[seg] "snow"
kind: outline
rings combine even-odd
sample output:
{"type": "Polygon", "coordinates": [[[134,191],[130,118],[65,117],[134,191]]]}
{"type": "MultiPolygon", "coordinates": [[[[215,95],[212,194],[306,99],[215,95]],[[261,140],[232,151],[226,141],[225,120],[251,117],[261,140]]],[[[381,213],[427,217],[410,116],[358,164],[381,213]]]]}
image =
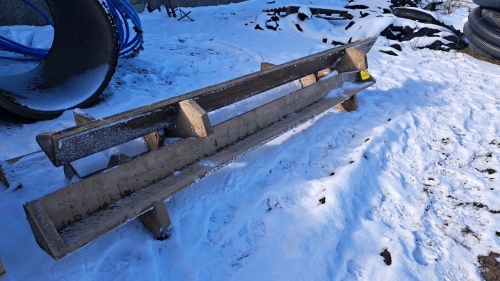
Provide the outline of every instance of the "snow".
{"type": "Polygon", "coordinates": [[[106,64],[101,65],[79,75],[72,76],[65,82],[57,87],[36,91],[32,90],[42,84],[43,75],[41,74],[43,67],[43,63],[26,74],[18,74],[10,76],[5,76],[0,83],[0,88],[9,91],[16,99],[19,104],[26,106],[34,110],[53,111],[62,110],[84,102],[97,91],[102,84],[110,66],[106,64]]]}
{"type": "MultiPolygon", "coordinates": [[[[155,240],[137,218],[110,232],[65,258],[55,261],[37,246],[21,205],[68,185],[62,168],[55,168],[43,154],[34,154],[4,167],[8,177],[23,185],[7,188],[0,182],[0,256],[7,271],[5,280],[482,280],[477,256],[500,251],[499,230],[500,190],[498,185],[500,166],[500,87],[499,66],[475,59],[463,53],[414,49],[413,42],[401,42],[402,50],[396,58],[378,51],[389,48],[390,40],[380,37],[368,55],[369,71],[378,83],[358,94],[360,109],[351,113],[333,108],[218,170],[166,201],[172,223],[166,240],[155,240]],[[391,254],[392,264],[388,266],[380,255],[386,248],[391,254]]],[[[97,119],[258,71],[262,61],[279,64],[330,48],[321,38],[326,34],[332,39],[376,35],[392,21],[408,21],[385,15],[379,23],[374,15],[356,21],[363,25],[345,30],[346,22],[333,25],[317,17],[300,23],[312,27],[307,34],[292,28],[274,31],[254,29],[255,19],[263,10],[272,7],[264,1],[253,0],[225,6],[189,8],[194,22],[167,17],[165,11],[141,15],[145,37],[145,50],[136,58],[121,61],[99,104],[82,110],[97,119]]],[[[39,150],[34,137],[39,133],[55,131],[74,126],[72,111],[67,111],[56,119],[24,124],[2,116],[0,120],[0,161],[39,150]]],[[[1,27],[1,34],[21,30],[17,37],[38,47],[47,45],[46,29],[33,27],[1,27]]],[[[33,66],[32,62],[0,59],[0,73],[19,73],[33,66]]],[[[462,22],[468,13],[462,10],[453,15],[441,16],[445,23],[462,22]]],[[[320,1],[314,5],[343,7],[345,1],[320,1]]],[[[386,7],[386,1],[365,0],[350,4],[370,3],[375,7],[386,7]]],[[[276,0],[275,6],[288,6],[287,0],[276,0]]],[[[209,167],[217,163],[202,162],[209,167]]]]}

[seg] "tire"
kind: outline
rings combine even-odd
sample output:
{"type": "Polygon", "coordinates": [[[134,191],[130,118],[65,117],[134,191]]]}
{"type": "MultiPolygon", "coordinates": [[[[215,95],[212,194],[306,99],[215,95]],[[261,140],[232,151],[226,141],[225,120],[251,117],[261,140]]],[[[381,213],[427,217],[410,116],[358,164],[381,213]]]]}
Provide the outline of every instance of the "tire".
{"type": "Polygon", "coordinates": [[[393,14],[398,17],[409,19],[425,23],[437,24],[438,22],[433,16],[425,12],[414,9],[402,8],[396,8],[393,10],[393,14]]]}
{"type": "Polygon", "coordinates": [[[482,18],[491,26],[495,28],[500,30],[500,12],[487,8],[483,8],[481,11],[481,18],[482,18]]]}
{"type": "Polygon", "coordinates": [[[464,34],[469,40],[475,48],[475,49],[479,49],[484,53],[495,59],[500,59],[500,47],[492,44],[478,36],[470,27],[468,21],[464,26],[464,34]]]}
{"type": "Polygon", "coordinates": [[[482,38],[492,44],[500,47],[500,30],[492,27],[481,17],[481,13],[482,7],[478,7],[474,9],[474,10],[470,12],[468,17],[469,23],[469,27],[482,38]]]}
{"type": "Polygon", "coordinates": [[[480,6],[497,9],[500,9],[500,0],[473,0],[474,3],[480,6]]]}

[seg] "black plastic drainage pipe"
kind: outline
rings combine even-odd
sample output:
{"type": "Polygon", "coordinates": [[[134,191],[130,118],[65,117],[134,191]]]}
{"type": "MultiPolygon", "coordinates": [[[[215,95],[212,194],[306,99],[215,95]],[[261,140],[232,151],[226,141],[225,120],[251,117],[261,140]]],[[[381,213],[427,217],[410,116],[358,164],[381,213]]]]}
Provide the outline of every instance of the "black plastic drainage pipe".
{"type": "Polygon", "coordinates": [[[8,76],[0,76],[0,107],[21,116],[37,119],[45,119],[57,117],[65,110],[77,107],[85,107],[91,105],[107,86],[114,73],[117,64],[119,48],[118,37],[113,18],[97,0],[46,0],[54,23],[54,37],[51,49],[43,62],[35,68],[25,73],[8,76]]]}

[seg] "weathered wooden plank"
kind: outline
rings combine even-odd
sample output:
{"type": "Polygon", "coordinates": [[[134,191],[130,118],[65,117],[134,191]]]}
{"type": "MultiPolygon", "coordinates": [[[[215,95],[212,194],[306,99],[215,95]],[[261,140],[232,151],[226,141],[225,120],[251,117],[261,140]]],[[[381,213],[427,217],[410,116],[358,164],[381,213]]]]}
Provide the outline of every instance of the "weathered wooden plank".
{"type": "Polygon", "coordinates": [[[61,131],[41,134],[36,137],[37,141],[54,165],[59,166],[76,160],[131,140],[165,128],[172,129],[175,124],[179,101],[193,99],[206,111],[211,111],[260,93],[324,69],[335,67],[342,57],[346,48],[355,47],[366,53],[370,50],[377,38],[372,37],[343,46],[337,47],[265,70],[172,98],[149,105],[141,107],[61,131]]]}
{"type": "MultiPolygon", "coordinates": [[[[135,159],[112,170],[99,174],[55,192],[35,201],[42,205],[54,229],[58,229],[69,254],[114,228],[146,212],[177,192],[190,185],[198,178],[202,178],[209,171],[216,168],[205,165],[189,165],[204,157],[204,162],[210,161],[217,167],[227,162],[241,154],[298,124],[307,120],[321,109],[327,109],[374,83],[373,81],[356,84],[358,72],[340,74],[321,81],[215,126],[214,133],[206,138],[194,138],[184,139],[135,159]],[[345,82],[352,82],[349,89],[335,98],[323,99],[334,89],[340,89],[345,82]],[[320,100],[323,101],[303,113],[292,114],[320,100]],[[171,175],[175,171],[181,171],[181,177],[171,175]],[[210,156],[218,151],[227,151],[217,156],[210,156]],[[294,114],[283,120],[281,118],[294,114]],[[246,137],[255,132],[254,136],[246,137]],[[225,149],[229,144],[234,144],[225,149]]],[[[57,259],[62,256],[53,254],[49,248],[43,248],[52,256],[57,259]]],[[[30,201],[27,205],[34,204],[30,201]]]]}
{"type": "Polygon", "coordinates": [[[170,104],[160,106],[152,105],[151,108],[143,107],[101,119],[53,133],[46,133],[37,135],[36,139],[39,144],[48,157],[55,166],[59,166],[82,158],[148,134],[152,132],[162,130],[165,128],[173,128],[175,121],[178,108],[178,104],[170,104]]]}
{"type": "MultiPolygon", "coordinates": [[[[352,19],[352,17],[347,10],[332,9],[316,7],[312,6],[305,6],[308,7],[313,15],[317,17],[328,19],[352,19]],[[332,14],[337,14],[341,17],[331,17],[332,14]]],[[[283,12],[287,15],[294,13],[298,13],[301,6],[288,6],[284,7],[280,7],[271,9],[262,10],[265,12],[274,12],[280,14],[283,12]]]]}

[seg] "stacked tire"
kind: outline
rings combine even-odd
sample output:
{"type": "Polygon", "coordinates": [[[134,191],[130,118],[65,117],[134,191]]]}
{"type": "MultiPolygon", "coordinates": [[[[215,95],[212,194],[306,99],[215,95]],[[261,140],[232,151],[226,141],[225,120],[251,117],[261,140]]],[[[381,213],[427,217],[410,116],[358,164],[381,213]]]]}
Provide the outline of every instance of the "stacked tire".
{"type": "Polygon", "coordinates": [[[464,35],[470,42],[469,46],[472,51],[480,55],[500,60],[500,0],[473,0],[473,2],[480,6],[469,12],[468,21],[464,26],[464,35]]]}

